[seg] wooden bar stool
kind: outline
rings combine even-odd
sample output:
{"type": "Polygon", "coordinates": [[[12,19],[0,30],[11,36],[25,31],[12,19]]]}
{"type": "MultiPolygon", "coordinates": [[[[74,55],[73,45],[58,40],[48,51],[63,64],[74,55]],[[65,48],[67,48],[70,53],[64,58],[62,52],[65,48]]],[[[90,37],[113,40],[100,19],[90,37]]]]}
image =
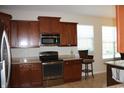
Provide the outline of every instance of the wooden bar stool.
{"type": "Polygon", "coordinates": [[[89,76],[90,71],[92,74],[93,79],[94,78],[93,69],[93,64],[94,60],[92,59],[83,59],[82,64],[86,65],[85,66],[85,68],[81,71],[85,73],[85,78],[86,80],[89,76]],[[91,68],[89,70],[89,64],[91,68]]]}
{"type": "Polygon", "coordinates": [[[87,79],[89,75],[90,71],[92,74],[93,79],[94,78],[93,69],[93,64],[94,60],[93,59],[93,55],[88,55],[88,50],[80,50],[78,51],[79,53],[80,58],[82,58],[82,64],[86,66],[84,67],[86,68],[82,69],[82,72],[86,73],[85,74],[84,78],[87,79]],[[90,64],[90,68],[89,70],[89,66],[90,64]]]}

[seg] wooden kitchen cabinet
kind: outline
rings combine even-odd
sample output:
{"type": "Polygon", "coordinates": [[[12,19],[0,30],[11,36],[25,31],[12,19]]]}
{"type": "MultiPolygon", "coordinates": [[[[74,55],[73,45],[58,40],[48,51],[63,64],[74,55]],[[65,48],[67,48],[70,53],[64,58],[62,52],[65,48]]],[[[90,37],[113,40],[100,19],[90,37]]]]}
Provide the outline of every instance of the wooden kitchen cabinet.
{"type": "Polygon", "coordinates": [[[19,65],[17,64],[12,64],[11,68],[10,81],[10,85],[8,86],[12,87],[16,87],[16,88],[20,87],[20,81],[19,77],[20,79],[19,70],[19,65]]]}
{"type": "Polygon", "coordinates": [[[70,82],[74,81],[81,80],[81,73],[82,65],[80,60],[67,60],[65,61],[64,62],[64,82],[70,82]]]}
{"type": "Polygon", "coordinates": [[[39,28],[41,35],[43,33],[47,33],[51,34],[58,33],[59,35],[60,31],[60,24],[59,20],[60,22],[60,17],[44,17],[40,16],[38,17],[39,23],[39,28]]]}
{"type": "Polygon", "coordinates": [[[12,64],[12,68],[10,82],[11,80],[10,87],[25,87],[23,88],[28,87],[41,87],[43,83],[42,76],[41,63],[24,63],[20,64],[12,64]]]}
{"type": "MultiPolygon", "coordinates": [[[[3,24],[5,28],[9,41],[10,43],[10,21],[12,17],[11,15],[4,13],[0,12],[0,24],[3,24]]],[[[0,33],[1,33],[1,32],[0,31],[0,33]]]]}
{"type": "Polygon", "coordinates": [[[20,79],[19,77],[20,83],[20,87],[31,87],[31,74],[32,72],[31,71],[32,67],[31,69],[31,64],[20,64],[19,67],[19,73],[20,79]]]}
{"type": "Polygon", "coordinates": [[[32,66],[31,73],[32,71],[31,76],[31,83],[32,87],[33,87],[40,86],[38,87],[42,86],[43,82],[43,77],[42,72],[41,68],[42,69],[41,63],[35,63],[35,66],[33,63],[32,66]]]}
{"type": "Polygon", "coordinates": [[[116,18],[117,32],[117,51],[120,53],[124,53],[124,5],[117,5],[116,8],[116,18]]]}
{"type": "Polygon", "coordinates": [[[14,20],[12,21],[11,22],[11,35],[10,33],[11,37],[11,47],[38,47],[39,45],[39,40],[40,36],[38,28],[38,22],[36,21],[28,21],[18,20],[14,20]]]}
{"type": "Polygon", "coordinates": [[[77,46],[77,23],[65,22],[61,22],[61,30],[60,31],[61,35],[60,33],[61,38],[60,36],[61,42],[61,44],[59,45],[64,46],[77,46]]]}

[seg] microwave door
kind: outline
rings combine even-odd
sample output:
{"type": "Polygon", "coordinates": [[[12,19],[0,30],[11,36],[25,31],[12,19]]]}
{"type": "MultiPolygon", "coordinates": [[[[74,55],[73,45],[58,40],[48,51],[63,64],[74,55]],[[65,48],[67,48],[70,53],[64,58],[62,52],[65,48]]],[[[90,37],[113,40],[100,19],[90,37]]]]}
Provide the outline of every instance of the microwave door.
{"type": "Polygon", "coordinates": [[[3,34],[1,44],[1,58],[2,64],[1,77],[1,85],[2,83],[1,87],[8,87],[10,75],[11,63],[10,52],[10,48],[7,35],[5,31],[3,31],[3,34]]]}

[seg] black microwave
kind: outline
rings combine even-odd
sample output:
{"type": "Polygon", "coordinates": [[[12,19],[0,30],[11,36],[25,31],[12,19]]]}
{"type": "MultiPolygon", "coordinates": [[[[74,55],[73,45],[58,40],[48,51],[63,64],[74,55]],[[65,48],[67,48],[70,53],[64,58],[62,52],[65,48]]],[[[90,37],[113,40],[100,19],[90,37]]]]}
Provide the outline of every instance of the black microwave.
{"type": "Polygon", "coordinates": [[[41,34],[41,45],[59,45],[60,43],[60,34],[41,34]]]}

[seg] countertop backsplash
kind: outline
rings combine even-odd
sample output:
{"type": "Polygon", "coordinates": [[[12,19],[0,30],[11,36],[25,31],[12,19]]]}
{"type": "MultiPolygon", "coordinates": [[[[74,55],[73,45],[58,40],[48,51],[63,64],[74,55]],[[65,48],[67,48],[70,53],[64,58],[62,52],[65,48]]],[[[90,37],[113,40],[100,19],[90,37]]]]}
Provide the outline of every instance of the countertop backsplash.
{"type": "Polygon", "coordinates": [[[50,46],[49,47],[43,46],[45,47],[35,48],[11,48],[12,58],[19,58],[34,57],[39,57],[39,52],[48,51],[58,51],[60,59],[61,58],[65,57],[63,58],[68,57],[74,57],[78,58],[79,56],[78,52],[77,47],[64,47],[50,46]]]}

